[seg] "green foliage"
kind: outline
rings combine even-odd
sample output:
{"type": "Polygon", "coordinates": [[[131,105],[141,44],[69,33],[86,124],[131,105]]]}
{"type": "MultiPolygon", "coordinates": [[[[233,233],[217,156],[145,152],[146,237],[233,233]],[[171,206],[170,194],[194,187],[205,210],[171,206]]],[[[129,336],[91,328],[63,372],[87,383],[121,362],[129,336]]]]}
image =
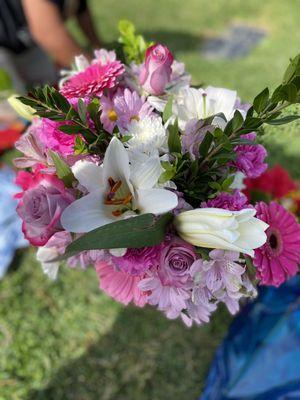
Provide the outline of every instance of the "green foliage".
{"type": "Polygon", "coordinates": [[[173,218],[172,214],[165,214],[157,219],[153,214],[144,214],[139,216],[122,220],[105,225],[86,234],[77,239],[67,247],[64,255],[57,259],[64,259],[81,252],[85,250],[105,249],[124,248],[139,248],[149,246],[153,246],[161,243],[164,239],[167,226],[171,223],[173,218]]]}
{"type": "Polygon", "coordinates": [[[73,184],[75,180],[75,178],[73,174],[71,169],[59,155],[55,152],[51,150],[49,150],[49,154],[55,166],[57,176],[64,182],[65,186],[70,188],[74,186],[71,184],[73,184]]]}
{"type": "Polygon", "coordinates": [[[146,42],[142,35],[138,35],[136,34],[134,25],[129,21],[125,20],[120,20],[118,26],[120,35],[119,39],[119,43],[123,44],[123,50],[126,62],[127,63],[135,62],[136,63],[142,63],[144,59],[146,50],[151,44],[146,42]]]}
{"type": "MultiPolygon", "coordinates": [[[[100,121],[100,102],[98,98],[92,99],[87,106],[81,98],[78,102],[78,111],[74,108],[62,94],[53,87],[46,86],[43,88],[34,88],[28,96],[22,96],[18,98],[22,103],[33,108],[38,116],[43,117],[60,122],[66,122],[66,125],[61,125],[59,129],[66,134],[75,135],[81,135],[87,147],[86,148],[90,153],[99,154],[104,153],[111,137],[109,133],[105,131],[100,121]],[[88,121],[88,117],[92,120],[92,124],[88,121]]],[[[82,146],[79,146],[80,152],[85,150],[82,146]]]]}
{"type": "Polygon", "coordinates": [[[181,143],[178,125],[178,120],[176,119],[173,125],[169,125],[168,130],[169,134],[168,141],[168,145],[170,153],[181,153],[181,143]]]}

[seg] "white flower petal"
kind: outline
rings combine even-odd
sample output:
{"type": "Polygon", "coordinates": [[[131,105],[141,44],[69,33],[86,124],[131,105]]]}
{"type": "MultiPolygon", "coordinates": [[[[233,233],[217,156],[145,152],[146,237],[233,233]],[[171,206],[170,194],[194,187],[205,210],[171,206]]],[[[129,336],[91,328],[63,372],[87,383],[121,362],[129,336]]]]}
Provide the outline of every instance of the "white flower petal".
{"type": "Polygon", "coordinates": [[[149,189],[154,187],[157,183],[159,178],[163,171],[160,161],[159,157],[149,157],[146,161],[142,163],[138,162],[133,164],[131,168],[131,181],[136,189],[149,189]]]}
{"type": "Polygon", "coordinates": [[[61,218],[61,223],[64,229],[70,232],[81,233],[88,232],[92,230],[114,221],[115,219],[114,217],[109,215],[106,210],[106,207],[103,203],[104,192],[102,190],[98,190],[91,193],[74,202],[63,211],[61,218]]]}
{"type": "Polygon", "coordinates": [[[102,166],[99,166],[89,161],[83,160],[78,160],[71,169],[75,177],[79,182],[83,186],[90,192],[97,190],[103,186],[103,170],[102,166]]]}
{"type": "Polygon", "coordinates": [[[129,158],[128,154],[123,145],[118,139],[114,137],[111,141],[106,151],[103,164],[103,178],[105,182],[111,177],[115,180],[121,180],[122,182],[126,182],[131,192],[132,192],[132,186],[129,180],[130,176],[130,171],[129,158]]]}
{"type": "Polygon", "coordinates": [[[48,247],[48,248],[44,246],[45,247],[39,247],[36,256],[37,259],[41,264],[43,272],[47,275],[50,279],[55,280],[57,277],[59,266],[59,262],[47,262],[52,259],[53,259],[59,255],[55,248],[48,247]]]}
{"type": "Polygon", "coordinates": [[[142,189],[137,191],[137,196],[138,206],[139,210],[143,213],[147,213],[160,214],[173,210],[178,204],[178,199],[176,194],[168,190],[162,189],[142,189]]]}

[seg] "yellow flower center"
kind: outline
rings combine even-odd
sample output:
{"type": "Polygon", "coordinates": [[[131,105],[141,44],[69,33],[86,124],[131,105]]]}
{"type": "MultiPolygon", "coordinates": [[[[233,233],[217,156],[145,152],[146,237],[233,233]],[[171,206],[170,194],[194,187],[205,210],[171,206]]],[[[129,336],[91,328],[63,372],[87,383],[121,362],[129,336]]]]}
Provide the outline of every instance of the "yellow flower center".
{"type": "Polygon", "coordinates": [[[108,117],[111,122],[116,122],[118,118],[117,114],[116,113],[112,108],[108,113],[108,117]]]}

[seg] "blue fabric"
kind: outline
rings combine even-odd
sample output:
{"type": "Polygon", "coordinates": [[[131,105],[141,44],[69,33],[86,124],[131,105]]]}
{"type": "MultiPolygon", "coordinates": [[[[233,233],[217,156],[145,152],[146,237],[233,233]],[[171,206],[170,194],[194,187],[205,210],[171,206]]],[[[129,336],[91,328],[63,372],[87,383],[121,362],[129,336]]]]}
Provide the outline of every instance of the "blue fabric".
{"type": "Polygon", "coordinates": [[[297,276],[290,280],[279,288],[262,288],[257,300],[246,306],[233,322],[227,336],[217,351],[206,384],[205,389],[199,400],[283,400],[300,399],[300,277],[297,276]]]}
{"type": "Polygon", "coordinates": [[[24,238],[21,228],[21,220],[16,212],[17,201],[13,197],[15,193],[20,192],[20,188],[14,184],[15,176],[14,171],[7,167],[0,169],[0,279],[2,279],[6,272],[13,258],[16,249],[27,246],[28,242],[24,238]]]}

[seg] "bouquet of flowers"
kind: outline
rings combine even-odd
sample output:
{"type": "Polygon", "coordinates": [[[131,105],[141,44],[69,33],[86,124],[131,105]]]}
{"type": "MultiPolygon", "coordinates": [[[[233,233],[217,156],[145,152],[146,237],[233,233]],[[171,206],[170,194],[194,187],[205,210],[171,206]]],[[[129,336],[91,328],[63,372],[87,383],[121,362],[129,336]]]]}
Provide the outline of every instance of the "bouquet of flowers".
{"type": "Polygon", "coordinates": [[[24,190],[17,196],[19,200],[17,211],[23,222],[23,233],[30,243],[38,247],[37,256],[46,274],[55,279],[62,260],[70,267],[94,265],[102,290],[114,299],[126,305],[131,302],[140,307],[149,304],[155,306],[171,319],[179,317],[189,326],[208,322],[219,303],[224,303],[232,314],[238,311],[240,298],[256,296],[256,284],[277,286],[296,273],[300,259],[300,227],[293,215],[277,202],[251,204],[242,192],[243,178],[258,178],[266,169],[266,149],[258,143],[264,124],[281,125],[299,118],[281,111],[300,101],[300,55],[292,60],[281,83],[272,94],[266,87],[254,100],[253,105],[243,104],[233,90],[211,87],[198,88],[190,86],[190,78],[181,62],[176,61],[168,48],[161,44],[147,43],[127,21],[120,23],[120,57],[115,51],[97,50],[91,63],[82,56],[76,58],[73,69],[65,73],[58,90],[49,86],[34,89],[28,96],[18,98],[24,105],[34,111],[34,121],[15,146],[24,154],[15,160],[16,167],[27,169],[18,173],[17,182],[24,190]]]}

